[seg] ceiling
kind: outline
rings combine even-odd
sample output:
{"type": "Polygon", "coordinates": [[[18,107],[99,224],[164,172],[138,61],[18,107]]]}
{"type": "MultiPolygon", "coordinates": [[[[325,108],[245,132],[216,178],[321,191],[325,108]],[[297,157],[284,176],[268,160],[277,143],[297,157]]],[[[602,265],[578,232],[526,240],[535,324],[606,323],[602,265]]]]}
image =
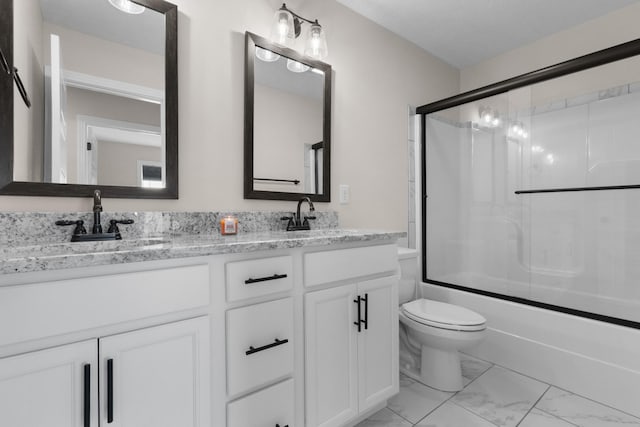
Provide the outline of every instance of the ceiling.
{"type": "Polygon", "coordinates": [[[336,0],[341,3],[458,68],[464,68],[544,37],[577,25],[639,1],[635,0],[336,0]]]}

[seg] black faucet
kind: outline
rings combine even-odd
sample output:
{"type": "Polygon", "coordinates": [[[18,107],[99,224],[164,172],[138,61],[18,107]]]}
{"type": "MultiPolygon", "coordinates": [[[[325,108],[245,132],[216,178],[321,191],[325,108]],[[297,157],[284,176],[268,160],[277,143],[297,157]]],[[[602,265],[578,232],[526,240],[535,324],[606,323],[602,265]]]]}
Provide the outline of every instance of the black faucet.
{"type": "Polygon", "coordinates": [[[94,191],[93,198],[94,202],[93,206],[94,224],[92,230],[93,234],[102,234],[101,215],[103,208],[101,202],[101,191],[97,189],[94,191]]]}
{"type": "Polygon", "coordinates": [[[131,219],[116,220],[114,219],[110,220],[110,226],[107,233],[103,233],[101,222],[101,213],[103,209],[101,202],[101,190],[95,189],[93,195],[93,206],[94,224],[92,230],[92,234],[87,234],[83,220],[59,220],[54,224],[62,226],[76,225],[71,240],[72,242],[85,241],[98,241],[119,240],[123,239],[117,224],[132,224],[135,222],[131,219]]]}
{"type": "Polygon", "coordinates": [[[288,217],[282,217],[281,220],[288,220],[286,231],[291,231],[310,230],[310,225],[308,220],[313,220],[317,218],[314,216],[305,216],[303,220],[301,213],[301,207],[302,203],[306,201],[309,205],[309,211],[311,212],[315,211],[313,203],[309,197],[303,197],[298,201],[296,213],[292,213],[292,216],[288,217]]]}

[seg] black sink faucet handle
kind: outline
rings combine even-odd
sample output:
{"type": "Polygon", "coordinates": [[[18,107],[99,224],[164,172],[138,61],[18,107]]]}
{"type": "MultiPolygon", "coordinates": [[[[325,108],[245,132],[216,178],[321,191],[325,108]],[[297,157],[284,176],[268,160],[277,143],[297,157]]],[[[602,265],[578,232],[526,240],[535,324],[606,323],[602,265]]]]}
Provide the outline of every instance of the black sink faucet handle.
{"type": "Polygon", "coordinates": [[[316,216],[304,216],[303,226],[308,226],[309,224],[308,220],[315,220],[317,219],[316,216]]]}
{"type": "Polygon", "coordinates": [[[287,220],[287,231],[289,231],[294,225],[295,213],[292,213],[291,216],[284,216],[279,219],[284,220],[282,221],[287,220]]]}
{"type": "Polygon", "coordinates": [[[74,225],[76,226],[73,233],[75,235],[83,234],[87,234],[87,232],[84,226],[84,221],[82,220],[59,220],[54,223],[59,226],[69,226],[74,225]]]}
{"type": "Polygon", "coordinates": [[[114,219],[110,220],[110,225],[108,229],[108,233],[119,233],[119,231],[118,224],[125,225],[129,225],[134,223],[134,219],[127,219],[117,220],[114,219]]]}

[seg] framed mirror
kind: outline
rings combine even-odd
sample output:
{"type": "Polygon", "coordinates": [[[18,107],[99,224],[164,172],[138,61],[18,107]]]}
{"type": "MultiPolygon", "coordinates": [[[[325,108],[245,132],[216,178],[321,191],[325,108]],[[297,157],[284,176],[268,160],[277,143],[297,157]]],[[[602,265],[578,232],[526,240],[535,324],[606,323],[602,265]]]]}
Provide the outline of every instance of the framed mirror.
{"type": "Polygon", "coordinates": [[[245,38],[246,42],[245,61],[245,99],[244,198],[249,199],[298,200],[305,195],[315,201],[330,202],[331,66],[320,61],[313,60],[293,50],[275,44],[257,35],[247,32],[245,38]]]}
{"type": "Polygon", "coordinates": [[[0,195],[87,197],[100,188],[103,197],[136,198],[178,198],[178,109],[177,74],[177,6],[161,0],[0,0],[0,173],[0,195]]]}

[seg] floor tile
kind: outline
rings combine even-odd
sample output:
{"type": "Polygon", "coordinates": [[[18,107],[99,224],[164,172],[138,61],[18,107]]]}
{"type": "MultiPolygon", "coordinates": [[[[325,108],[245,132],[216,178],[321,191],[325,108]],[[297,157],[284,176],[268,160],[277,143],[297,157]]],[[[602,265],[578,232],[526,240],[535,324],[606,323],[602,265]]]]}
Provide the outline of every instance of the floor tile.
{"type": "Polygon", "coordinates": [[[548,388],[547,384],[497,366],[494,366],[452,398],[453,402],[467,409],[499,426],[508,427],[515,427],[524,417],[548,388]]]}
{"type": "Polygon", "coordinates": [[[412,423],[416,423],[453,395],[453,393],[449,393],[436,390],[426,386],[408,377],[401,375],[400,380],[400,393],[388,401],[388,408],[412,423]]]}
{"type": "Polygon", "coordinates": [[[461,365],[463,380],[464,385],[467,385],[485,372],[494,365],[493,364],[473,357],[465,354],[460,353],[461,365]]]}
{"type": "Polygon", "coordinates": [[[523,420],[517,427],[575,427],[574,424],[569,423],[558,418],[552,415],[535,408],[534,407],[531,411],[523,420]]]}
{"type": "Polygon", "coordinates": [[[634,417],[609,407],[555,387],[551,387],[536,406],[538,408],[557,417],[561,418],[580,427],[615,427],[619,426],[634,427],[640,427],[640,419],[634,417]]]}
{"type": "Polygon", "coordinates": [[[418,423],[414,427],[495,427],[495,425],[484,419],[451,402],[446,402],[418,423]]]}
{"type": "Polygon", "coordinates": [[[410,423],[386,408],[384,408],[374,414],[366,420],[356,425],[356,427],[411,427],[411,423],[410,423]]]}

